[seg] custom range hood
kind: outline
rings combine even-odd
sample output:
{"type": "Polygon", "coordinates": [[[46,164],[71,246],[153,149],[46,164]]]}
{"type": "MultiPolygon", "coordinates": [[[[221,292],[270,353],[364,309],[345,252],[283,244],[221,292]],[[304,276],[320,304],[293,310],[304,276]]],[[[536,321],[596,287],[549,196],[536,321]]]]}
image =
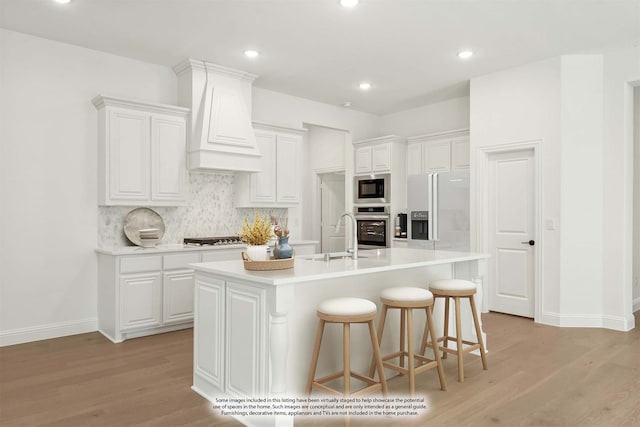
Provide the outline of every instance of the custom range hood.
{"type": "Polygon", "coordinates": [[[178,79],[178,103],[191,109],[190,140],[188,148],[188,167],[192,170],[217,170],[255,172],[260,171],[260,154],[252,127],[251,112],[251,104],[252,82],[256,79],[257,75],[199,60],[188,59],[173,67],[178,79]]]}

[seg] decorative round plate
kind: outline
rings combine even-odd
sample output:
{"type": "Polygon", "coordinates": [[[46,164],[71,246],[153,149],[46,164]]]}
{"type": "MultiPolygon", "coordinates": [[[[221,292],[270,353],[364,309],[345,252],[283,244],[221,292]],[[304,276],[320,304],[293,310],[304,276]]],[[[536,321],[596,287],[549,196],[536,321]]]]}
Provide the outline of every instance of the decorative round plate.
{"type": "Polygon", "coordinates": [[[128,213],[124,220],[124,233],[129,240],[136,245],[142,246],[142,242],[140,239],[140,230],[145,229],[159,229],[159,242],[162,238],[165,231],[165,225],[161,216],[156,212],[148,208],[136,208],[128,213]]]}

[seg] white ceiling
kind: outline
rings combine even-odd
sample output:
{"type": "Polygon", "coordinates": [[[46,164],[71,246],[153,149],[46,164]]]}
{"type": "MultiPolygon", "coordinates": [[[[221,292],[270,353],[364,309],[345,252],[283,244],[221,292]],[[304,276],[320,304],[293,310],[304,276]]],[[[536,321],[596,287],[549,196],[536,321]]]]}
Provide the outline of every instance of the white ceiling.
{"type": "Polygon", "coordinates": [[[255,86],[336,105],[351,101],[353,109],[378,114],[385,114],[468,94],[470,78],[561,54],[594,53],[639,45],[640,39],[640,0],[361,0],[361,5],[354,9],[341,8],[336,0],[74,0],[66,7],[47,0],[0,0],[0,27],[171,67],[186,58],[201,59],[258,74],[255,86]],[[462,61],[455,56],[457,52],[466,48],[475,51],[473,59],[462,61]],[[241,53],[250,47],[263,53],[258,59],[249,60],[241,53]],[[356,87],[361,80],[369,80],[374,87],[365,94],[356,87]]]}

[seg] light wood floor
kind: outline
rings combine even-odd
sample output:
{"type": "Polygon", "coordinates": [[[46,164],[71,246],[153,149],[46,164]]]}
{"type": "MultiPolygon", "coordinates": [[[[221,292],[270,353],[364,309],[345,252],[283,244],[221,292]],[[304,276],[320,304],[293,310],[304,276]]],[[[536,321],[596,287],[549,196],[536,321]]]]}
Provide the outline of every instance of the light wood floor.
{"type": "MultiPolygon", "coordinates": [[[[484,328],[488,335],[489,371],[483,371],[478,357],[468,356],[465,365],[465,383],[457,383],[455,357],[444,361],[449,390],[440,392],[435,369],[417,377],[417,393],[426,396],[428,408],[420,418],[385,419],[353,418],[350,425],[439,426],[640,426],[640,311],[636,316],[637,329],[627,333],[599,329],[557,328],[534,324],[531,320],[494,313],[483,315],[484,328]]],[[[239,426],[238,421],[215,414],[209,403],[190,390],[192,370],[192,330],[185,330],[112,344],[98,333],[93,333],[0,348],[0,426],[239,426]]],[[[343,419],[328,418],[321,420],[299,419],[296,426],[343,426],[343,419]]],[[[406,378],[396,377],[389,382],[391,393],[406,393],[406,378]]]]}

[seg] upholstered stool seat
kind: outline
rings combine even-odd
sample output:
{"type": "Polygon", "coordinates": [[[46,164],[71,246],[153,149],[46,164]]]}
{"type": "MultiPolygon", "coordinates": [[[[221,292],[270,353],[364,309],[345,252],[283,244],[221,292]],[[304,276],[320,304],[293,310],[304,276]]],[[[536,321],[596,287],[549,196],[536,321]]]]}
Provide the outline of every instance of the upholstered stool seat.
{"type": "Polygon", "coordinates": [[[483,369],[488,369],[484,345],[481,333],[479,320],[474,300],[474,296],[477,291],[477,287],[475,283],[466,280],[452,279],[435,280],[429,284],[429,289],[433,294],[435,299],[440,298],[444,298],[445,305],[444,314],[444,329],[443,336],[437,338],[437,342],[443,342],[443,345],[438,347],[443,353],[443,358],[447,358],[448,352],[457,355],[458,369],[458,382],[464,382],[464,363],[463,354],[478,349],[482,360],[483,369]],[[474,342],[462,339],[462,334],[460,308],[460,298],[468,298],[471,307],[476,334],[477,342],[474,342]],[[455,314],[456,336],[448,336],[449,312],[449,302],[450,298],[454,298],[455,308],[455,314]],[[455,341],[457,346],[455,350],[448,347],[448,341],[455,341]]]}
{"type": "MultiPolygon", "coordinates": [[[[442,391],[446,389],[446,382],[438,348],[432,316],[433,296],[431,292],[423,288],[411,287],[396,287],[383,290],[380,297],[383,305],[378,331],[378,341],[381,343],[388,309],[399,309],[401,322],[400,329],[400,342],[399,351],[382,356],[383,366],[396,371],[403,375],[407,375],[409,380],[409,390],[411,395],[415,395],[415,376],[420,373],[433,368],[437,368],[442,391]],[[429,333],[431,336],[431,342],[434,353],[434,359],[430,359],[424,356],[424,349],[420,355],[414,351],[413,309],[424,309],[426,316],[422,340],[422,348],[426,347],[429,333]],[[398,359],[398,363],[390,363],[390,359],[398,359]],[[405,358],[408,362],[405,368],[405,358]]],[[[370,376],[374,376],[377,365],[374,360],[371,365],[370,376]]],[[[383,372],[378,368],[379,373],[383,372]]]]}
{"type": "Polygon", "coordinates": [[[377,314],[376,304],[371,301],[359,298],[334,298],[322,302],[317,306],[318,325],[306,390],[308,396],[314,388],[333,394],[341,396],[358,396],[382,390],[384,396],[388,395],[387,383],[383,372],[378,381],[371,377],[350,371],[350,324],[355,323],[367,323],[373,351],[373,357],[378,367],[382,372],[382,361],[375,328],[374,320],[377,314]],[[335,373],[319,378],[315,378],[317,365],[324,331],[325,323],[343,323],[343,371],[335,373]],[[325,385],[325,383],[336,379],[343,376],[344,383],[342,392],[325,385]],[[369,385],[354,392],[351,392],[351,377],[357,378],[369,385]]]}

